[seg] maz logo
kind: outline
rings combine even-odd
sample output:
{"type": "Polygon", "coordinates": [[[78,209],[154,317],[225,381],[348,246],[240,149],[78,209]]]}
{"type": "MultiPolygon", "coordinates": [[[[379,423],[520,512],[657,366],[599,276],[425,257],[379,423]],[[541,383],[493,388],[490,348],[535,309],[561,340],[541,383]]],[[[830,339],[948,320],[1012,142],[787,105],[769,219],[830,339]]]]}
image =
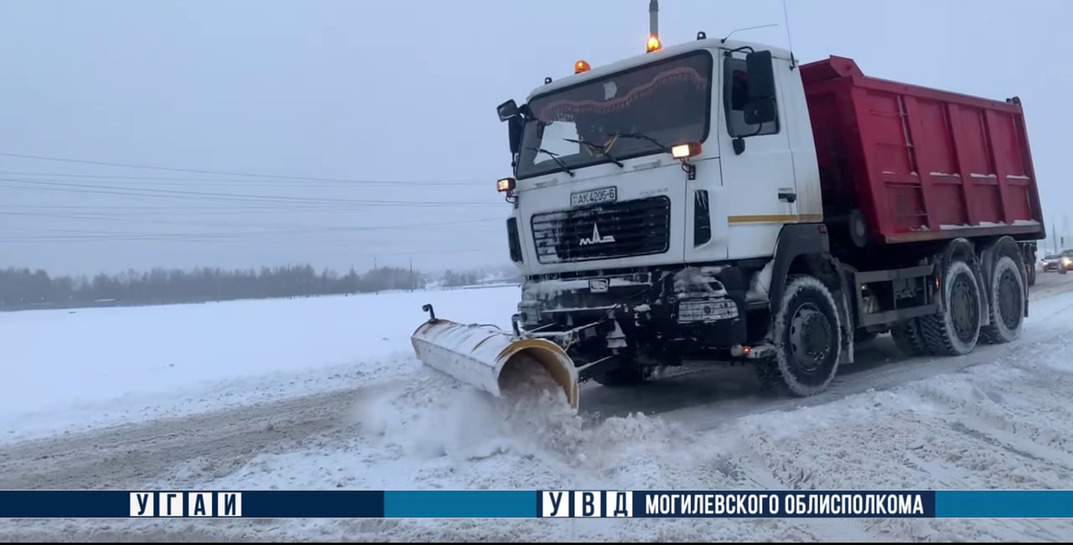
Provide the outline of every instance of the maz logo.
{"type": "Polygon", "coordinates": [[[594,221],[593,227],[592,236],[588,238],[581,238],[579,242],[580,246],[584,246],[609,243],[614,243],[616,238],[612,235],[601,236],[598,229],[598,225],[594,221]]]}

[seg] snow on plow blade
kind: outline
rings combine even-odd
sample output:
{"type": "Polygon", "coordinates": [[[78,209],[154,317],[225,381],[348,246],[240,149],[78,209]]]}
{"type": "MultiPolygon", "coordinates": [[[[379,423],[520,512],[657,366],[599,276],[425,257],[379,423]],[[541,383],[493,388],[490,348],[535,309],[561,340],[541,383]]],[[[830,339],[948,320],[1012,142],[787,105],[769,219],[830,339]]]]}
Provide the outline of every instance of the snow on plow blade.
{"type": "Polygon", "coordinates": [[[578,377],[572,361],[560,346],[548,340],[518,338],[491,325],[461,324],[448,320],[433,318],[417,328],[411,338],[416,355],[424,363],[461,381],[489,392],[498,397],[502,396],[502,379],[504,370],[517,363],[521,357],[528,356],[539,363],[563,390],[571,407],[577,409],[579,396],[578,377]]]}

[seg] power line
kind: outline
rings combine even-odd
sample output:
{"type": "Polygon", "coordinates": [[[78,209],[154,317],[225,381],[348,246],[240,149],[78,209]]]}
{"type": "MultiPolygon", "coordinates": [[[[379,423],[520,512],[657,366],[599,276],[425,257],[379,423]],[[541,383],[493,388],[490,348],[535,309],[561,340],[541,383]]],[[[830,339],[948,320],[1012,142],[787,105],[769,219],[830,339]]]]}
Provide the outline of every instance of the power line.
{"type": "Polygon", "coordinates": [[[107,180],[112,181],[127,181],[171,185],[187,185],[191,182],[206,182],[214,184],[259,185],[294,187],[305,187],[311,185],[324,184],[341,187],[360,185],[397,185],[411,187],[483,187],[478,180],[461,181],[455,180],[436,181],[424,180],[324,180],[317,179],[303,180],[276,180],[193,177],[151,176],[131,176],[108,174],[96,174],[14,171],[0,170],[3,175],[107,180]]]}
{"type": "MultiPolygon", "coordinates": [[[[198,221],[197,226],[247,228],[251,227],[282,230],[276,232],[341,232],[400,229],[464,225],[497,221],[504,221],[504,218],[493,217],[473,219],[396,225],[366,226],[315,226],[292,224],[263,224],[244,222],[239,223],[231,222],[212,222],[198,221]]],[[[13,212],[0,212],[3,216],[26,217],[37,217],[54,218],[75,221],[104,221],[121,222],[131,224],[142,224],[146,223],[191,227],[191,221],[171,221],[154,217],[141,219],[118,215],[101,213],[97,214],[65,214],[41,212],[15,211],[13,212]]]]}
{"type": "MultiPolygon", "coordinates": [[[[83,211],[96,212],[115,211],[119,213],[150,213],[155,214],[171,212],[182,213],[196,213],[200,214],[213,213],[240,214],[249,212],[266,213],[294,212],[305,213],[313,211],[318,213],[335,212],[353,213],[361,208],[351,205],[343,205],[336,207],[308,205],[269,204],[249,203],[238,203],[234,205],[203,205],[177,203],[168,205],[82,205],[0,204],[0,209],[20,211],[33,210],[64,210],[76,213],[83,211]]],[[[0,210],[0,214],[8,213],[0,210]]]]}
{"type": "Polygon", "coordinates": [[[156,198],[188,198],[273,203],[325,204],[331,205],[344,204],[354,204],[364,206],[412,206],[419,207],[460,206],[501,206],[500,203],[471,201],[425,201],[334,199],[322,199],[289,195],[277,195],[242,193],[232,193],[145,188],[132,189],[127,187],[95,184],[81,184],[61,182],[54,182],[32,179],[0,178],[0,182],[32,187],[40,190],[92,194],[115,195],[156,198]]]}
{"type": "Polygon", "coordinates": [[[486,219],[395,225],[365,226],[347,227],[303,228],[279,230],[225,232],[215,231],[175,233],[144,233],[134,232],[130,233],[110,231],[53,230],[54,232],[67,234],[43,234],[14,237],[0,237],[0,243],[74,242],[162,241],[172,241],[189,242],[228,239],[239,239],[316,234],[350,234],[358,232],[386,230],[400,230],[435,227],[454,226],[503,220],[499,218],[484,218],[486,219]]]}
{"type": "MultiPolygon", "coordinates": [[[[171,236],[160,234],[135,234],[128,236],[111,236],[85,237],[56,235],[48,237],[32,238],[0,238],[0,245],[69,243],[80,244],[91,243],[148,242],[200,243],[211,242],[215,243],[246,242],[247,238],[235,236],[203,235],[194,236],[186,234],[171,236]]],[[[442,247],[427,249],[400,250],[391,252],[371,251],[367,248],[363,248],[364,253],[374,253],[378,255],[416,255],[481,251],[488,252],[497,248],[486,246],[470,249],[458,248],[442,247]]],[[[393,248],[399,248],[396,244],[393,248]]]]}
{"type": "Polygon", "coordinates": [[[144,164],[82,159],[6,152],[0,152],[0,156],[47,161],[113,167],[213,175],[249,177],[269,179],[286,180],[340,182],[359,184],[375,183],[380,184],[387,183],[403,185],[408,185],[449,182],[454,183],[473,181],[456,179],[439,181],[433,180],[378,180],[305,176],[298,176],[271,174],[236,171],[170,167],[144,164]]]}

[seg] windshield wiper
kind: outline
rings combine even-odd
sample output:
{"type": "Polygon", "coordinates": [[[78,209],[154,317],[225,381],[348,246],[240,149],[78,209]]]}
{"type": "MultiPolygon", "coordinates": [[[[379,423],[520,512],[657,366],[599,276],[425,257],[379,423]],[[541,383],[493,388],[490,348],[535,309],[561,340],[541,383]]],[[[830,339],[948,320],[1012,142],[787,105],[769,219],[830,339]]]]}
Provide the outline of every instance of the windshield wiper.
{"type": "Polygon", "coordinates": [[[598,152],[601,155],[606,157],[620,168],[624,168],[624,164],[612,155],[611,155],[606,146],[601,146],[591,142],[576,139],[564,138],[565,141],[578,144],[583,144],[598,152]]]}
{"type": "Polygon", "coordinates": [[[542,148],[530,147],[529,150],[534,150],[539,153],[545,153],[555,161],[558,166],[570,176],[573,177],[575,176],[574,172],[568,167],[564,161],[559,158],[559,154],[542,148]]]}
{"type": "Polygon", "coordinates": [[[662,151],[666,152],[670,152],[669,148],[654,138],[646,134],[638,132],[634,132],[630,133],[611,133],[609,136],[615,137],[637,139],[645,140],[654,144],[662,151]]]}

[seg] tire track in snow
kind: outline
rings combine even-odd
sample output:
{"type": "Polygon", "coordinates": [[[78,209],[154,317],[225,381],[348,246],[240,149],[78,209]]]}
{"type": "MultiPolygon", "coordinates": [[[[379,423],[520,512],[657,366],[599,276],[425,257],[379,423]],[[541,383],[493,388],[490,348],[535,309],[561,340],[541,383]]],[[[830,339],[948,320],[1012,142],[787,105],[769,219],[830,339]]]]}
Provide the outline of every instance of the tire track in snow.
{"type": "Polygon", "coordinates": [[[19,443],[0,448],[0,489],[136,489],[190,460],[203,460],[202,470],[205,475],[226,475],[261,453],[299,448],[312,437],[328,433],[344,433],[352,425],[346,421],[346,411],[370,391],[366,387],[183,417],[165,419],[19,443]]]}

